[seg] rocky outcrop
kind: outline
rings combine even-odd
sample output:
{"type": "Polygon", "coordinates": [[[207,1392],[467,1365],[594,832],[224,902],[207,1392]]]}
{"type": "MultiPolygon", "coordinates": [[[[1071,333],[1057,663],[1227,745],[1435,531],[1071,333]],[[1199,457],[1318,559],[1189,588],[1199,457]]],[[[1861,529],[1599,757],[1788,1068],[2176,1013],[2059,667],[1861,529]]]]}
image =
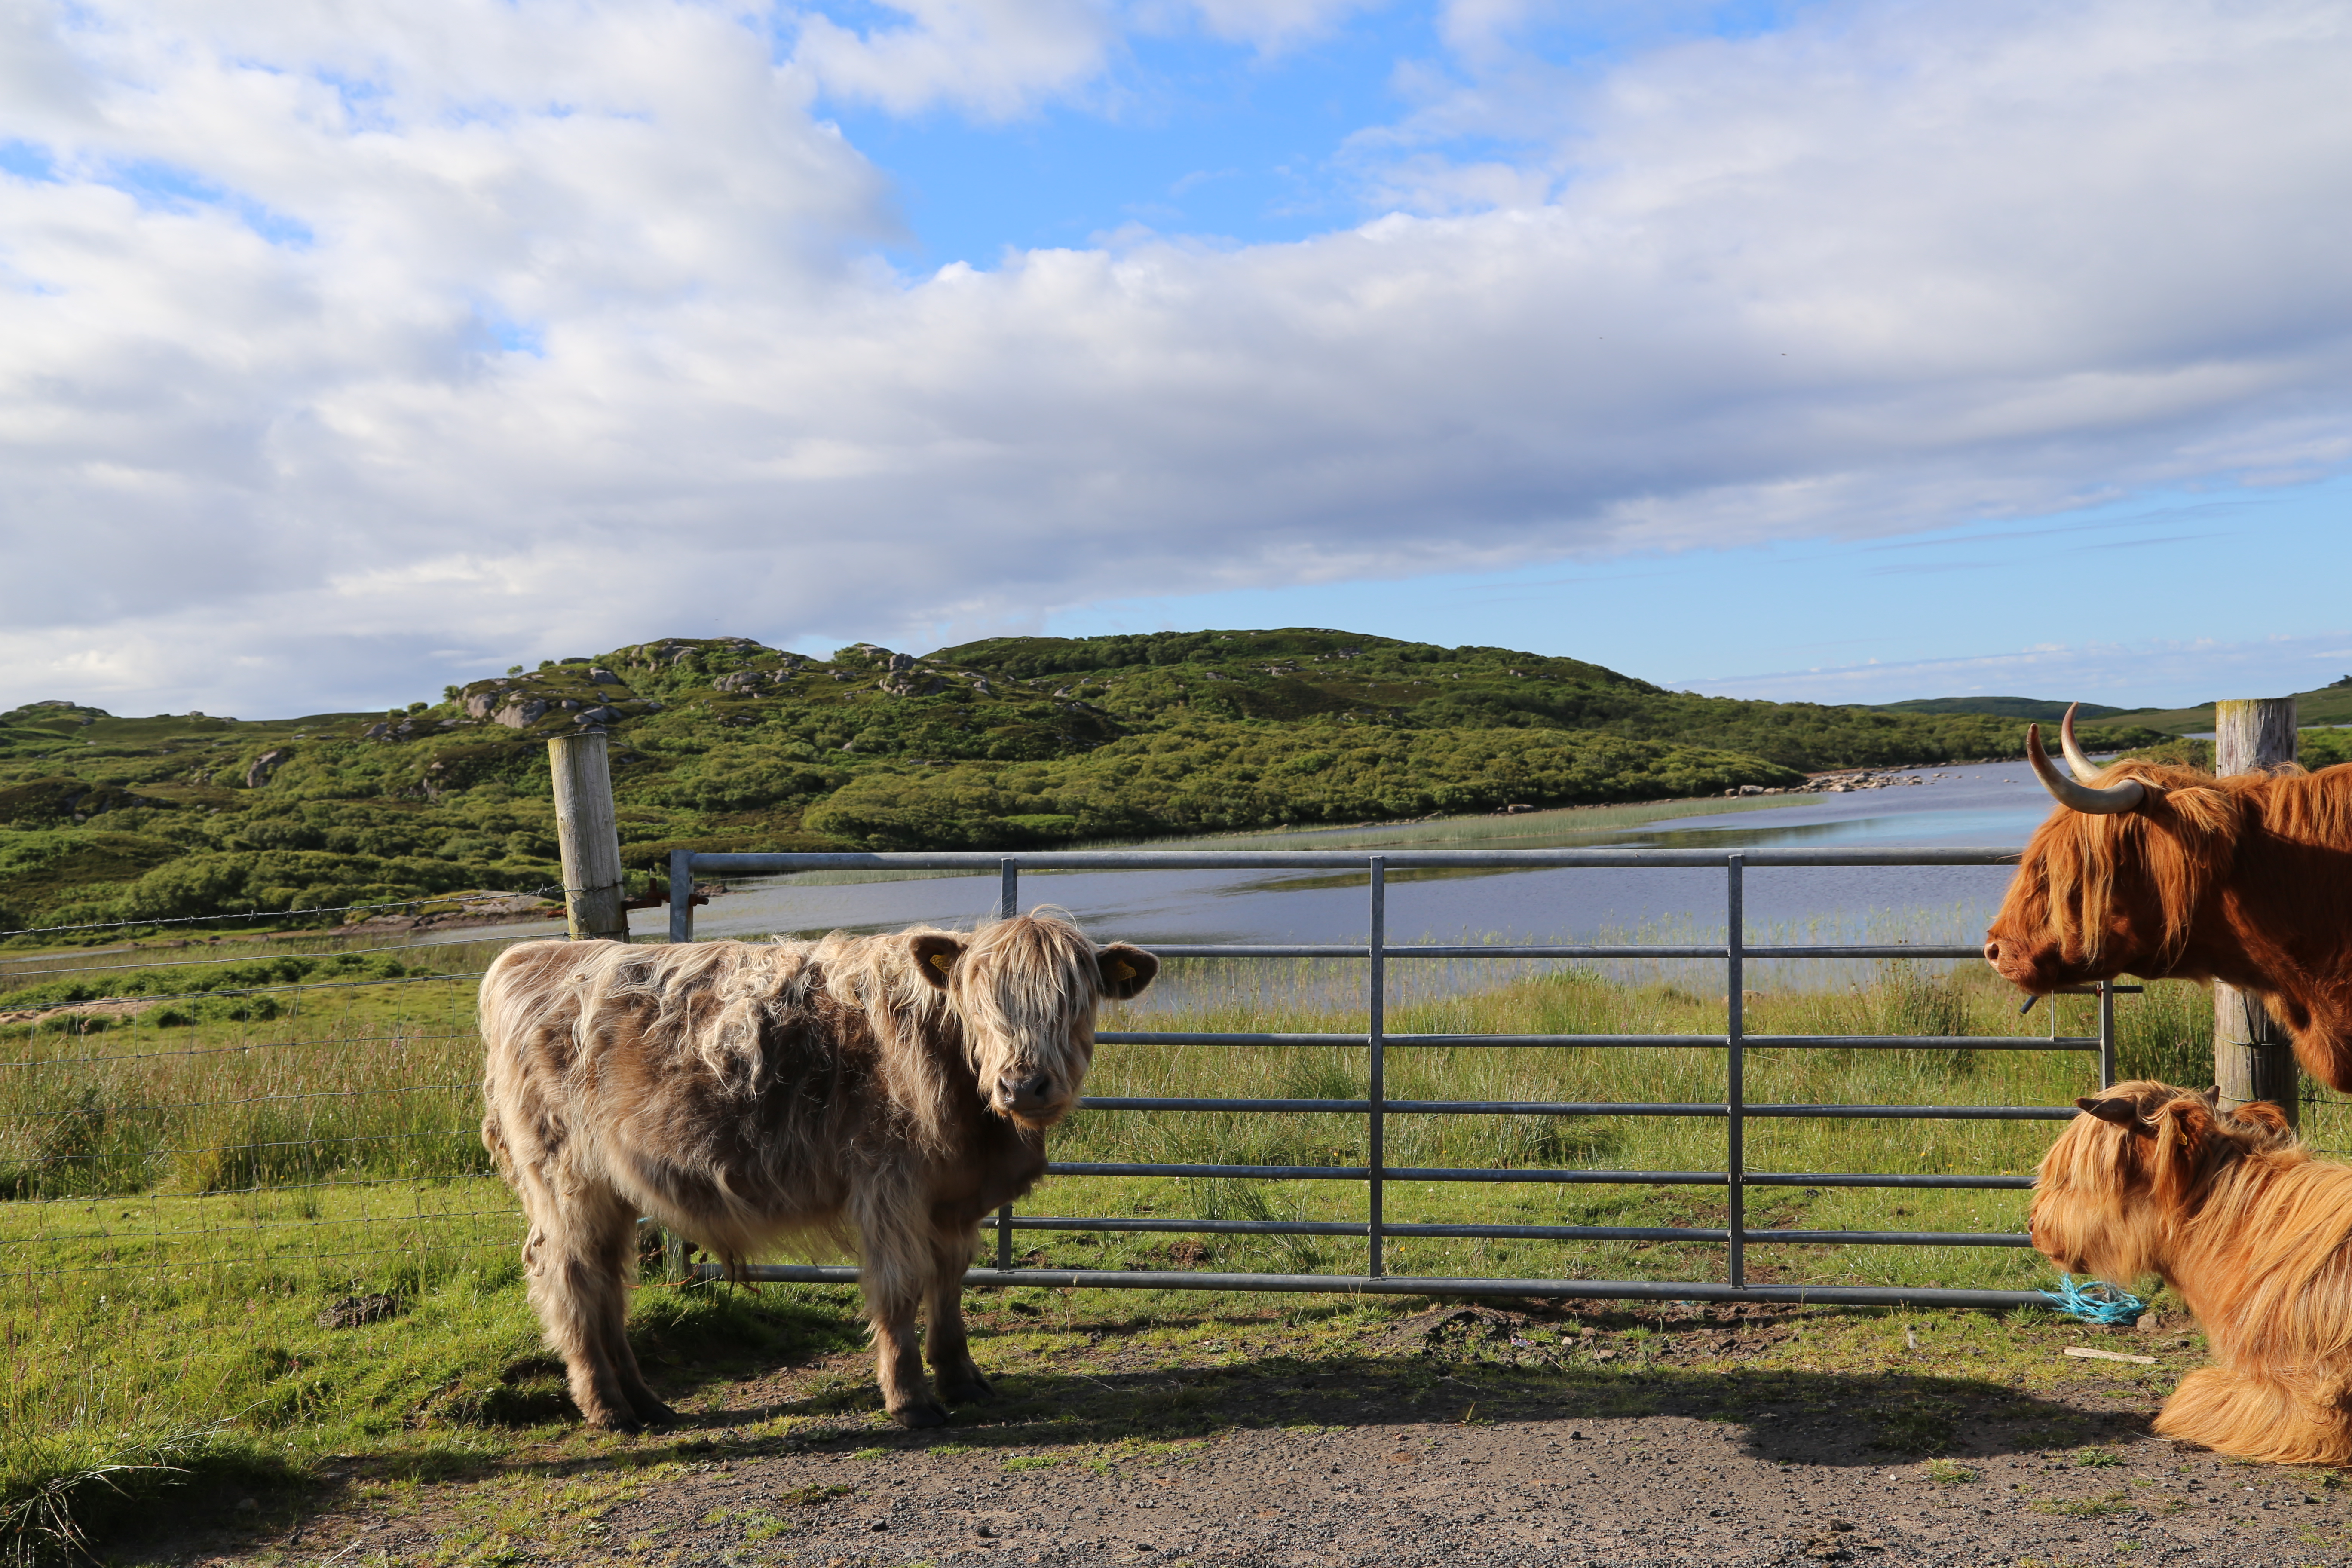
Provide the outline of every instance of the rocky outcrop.
{"type": "Polygon", "coordinates": [[[599,667],[591,667],[588,672],[589,679],[593,683],[602,685],[619,685],[623,683],[618,676],[609,669],[599,667]]]}
{"type": "Polygon", "coordinates": [[[524,729],[538,721],[548,710],[549,705],[545,700],[532,697],[513,700],[491,715],[493,721],[512,729],[524,729]]]}
{"type": "Polygon", "coordinates": [[[248,789],[264,787],[277,770],[296,754],[291,749],[283,747],[267,750],[256,758],[248,767],[245,775],[245,784],[248,789]]]}

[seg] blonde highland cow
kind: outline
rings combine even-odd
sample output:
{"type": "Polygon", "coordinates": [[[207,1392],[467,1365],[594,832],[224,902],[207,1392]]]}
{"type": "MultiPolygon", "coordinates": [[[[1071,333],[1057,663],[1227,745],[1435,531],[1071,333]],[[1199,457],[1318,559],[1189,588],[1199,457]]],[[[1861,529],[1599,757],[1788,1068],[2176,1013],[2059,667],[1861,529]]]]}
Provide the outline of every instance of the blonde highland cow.
{"type": "Polygon", "coordinates": [[[479,1006],[488,1055],[483,1138],[530,1222],[522,1253],[530,1299],[587,1423],[627,1431],[674,1415],[647,1387],[623,1331],[638,1216],[649,1215],[733,1266],[792,1235],[821,1234],[856,1246],[884,1402],[901,1425],[928,1427],[949,1418],[925,1377],[914,1324],[919,1303],[929,1303],[928,1355],[946,1401],[982,1399],[991,1391],[968,1353],[960,1295],[983,1215],[1026,1192],[1045,1170],[1044,1133],[1074,1105],[1091,1059],[1097,1002],[1135,996],[1156,974],[1157,960],[1126,944],[1098,949],[1059,912],[1042,910],[962,935],[936,930],[768,944],[717,942],[671,947],[537,941],[509,949],[484,976],[479,1006]]]}
{"type": "Polygon", "coordinates": [[[2039,1165],[2029,1222],[2033,1246],[2063,1268],[2122,1284],[2155,1273],[2181,1296],[2204,1329],[2218,1363],[2191,1373],[2162,1407],[2155,1429],[2233,1456],[2286,1465],[2352,1462],[2352,1166],[2313,1157],[2273,1107],[2260,1101],[2224,1114],[2212,1095],[2147,1081],[2126,1081],[2077,1103],[2085,1113],[2073,1121],[2039,1165]]]}

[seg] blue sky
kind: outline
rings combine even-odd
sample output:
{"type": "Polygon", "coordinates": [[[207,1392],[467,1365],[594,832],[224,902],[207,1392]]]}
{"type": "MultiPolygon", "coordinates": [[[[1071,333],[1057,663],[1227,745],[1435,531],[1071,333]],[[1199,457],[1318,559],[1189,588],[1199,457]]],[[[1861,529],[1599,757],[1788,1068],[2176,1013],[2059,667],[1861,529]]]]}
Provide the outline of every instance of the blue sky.
{"type": "Polygon", "coordinates": [[[2158,494],[2048,518],[2005,520],[1868,542],[1811,541],[1595,563],[1544,563],[1510,571],[1096,605],[1056,617],[1048,630],[1066,637],[1184,626],[1332,626],[1362,630],[1411,625],[1423,640],[1517,647],[1583,658],[1663,683],[1725,696],[1870,702],[1956,694],[2048,696],[2132,707],[2312,689],[2352,672],[2352,633],[2321,630],[2344,621],[2346,534],[2352,526],[2352,485],[2335,481],[2247,495],[2158,494]],[[2314,563],[2313,571],[2278,571],[2280,561],[2314,563]]]}
{"type": "MultiPolygon", "coordinates": [[[[1215,244],[1296,241],[1380,216],[1349,142],[1475,81],[1442,37],[1439,8],[1398,3],[1342,9],[1344,19],[1265,42],[1215,35],[1202,18],[1176,14],[1124,36],[1099,79],[1071,101],[1045,101],[1006,121],[944,104],[907,115],[851,97],[819,100],[850,142],[888,174],[908,236],[885,250],[903,265],[922,269],[958,260],[992,266],[1009,249],[1095,246],[1136,228],[1215,244]]],[[[1510,30],[1514,68],[1586,79],[1633,51],[1700,40],[1754,37],[1793,13],[1794,6],[1675,5],[1536,8],[1510,30]]],[[[1438,132],[1454,159],[1510,158],[1527,145],[1494,128],[1438,132]]],[[[869,34],[906,27],[909,14],[885,6],[816,5],[811,11],[869,34]]]]}
{"type": "Polygon", "coordinates": [[[1619,5],[1531,0],[906,0],[903,5],[633,0],[459,0],[222,9],[194,0],[37,1],[0,16],[0,516],[20,581],[80,581],[0,622],[0,706],[55,695],[138,710],[310,710],[404,700],[488,668],[662,636],[732,631],[818,652],[859,638],[919,648],[1001,633],[1300,624],[1574,655],[1664,682],[1745,696],[1864,701],[1980,691],[2164,703],[2309,688],[2349,668],[2344,523],[2352,447],[2351,18],[2316,0],[1619,5]]]}

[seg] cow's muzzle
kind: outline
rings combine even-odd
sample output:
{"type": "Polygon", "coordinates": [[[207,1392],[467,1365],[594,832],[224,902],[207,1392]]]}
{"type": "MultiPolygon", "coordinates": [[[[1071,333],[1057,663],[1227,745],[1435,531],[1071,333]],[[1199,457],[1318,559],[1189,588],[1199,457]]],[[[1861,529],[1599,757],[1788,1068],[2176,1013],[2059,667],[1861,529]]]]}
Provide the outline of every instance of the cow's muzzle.
{"type": "Polygon", "coordinates": [[[1055,1079],[1051,1074],[1041,1072],[1024,1074],[1008,1073],[998,1080],[995,1098],[998,1108],[1003,1113],[1026,1122],[1051,1119],[1066,1108],[1055,1079]]]}

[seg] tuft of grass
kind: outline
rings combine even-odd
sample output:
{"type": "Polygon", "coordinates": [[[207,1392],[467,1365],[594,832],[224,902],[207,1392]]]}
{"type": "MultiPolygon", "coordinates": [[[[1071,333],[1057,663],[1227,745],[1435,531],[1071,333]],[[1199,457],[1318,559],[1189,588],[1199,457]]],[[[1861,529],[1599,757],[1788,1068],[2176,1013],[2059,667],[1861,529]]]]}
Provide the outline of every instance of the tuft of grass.
{"type": "Polygon", "coordinates": [[[1927,1479],[1937,1485],[1948,1487],[1973,1482],[1980,1479],[1980,1473],[1973,1468],[1949,1459],[1938,1459],[1928,1462],[1924,1470],[1927,1479]]]}
{"type": "Polygon", "coordinates": [[[2038,1511],[2072,1519],[2092,1519],[2132,1510],[2138,1506],[2126,1490],[2115,1490],[2090,1497],[2042,1500],[2030,1505],[2038,1511]]]}
{"type": "Polygon", "coordinates": [[[1063,1456],[1049,1454],[1010,1455],[1003,1459],[1002,1468],[1011,1471],[1055,1468],[1063,1462],[1063,1456]]]}

